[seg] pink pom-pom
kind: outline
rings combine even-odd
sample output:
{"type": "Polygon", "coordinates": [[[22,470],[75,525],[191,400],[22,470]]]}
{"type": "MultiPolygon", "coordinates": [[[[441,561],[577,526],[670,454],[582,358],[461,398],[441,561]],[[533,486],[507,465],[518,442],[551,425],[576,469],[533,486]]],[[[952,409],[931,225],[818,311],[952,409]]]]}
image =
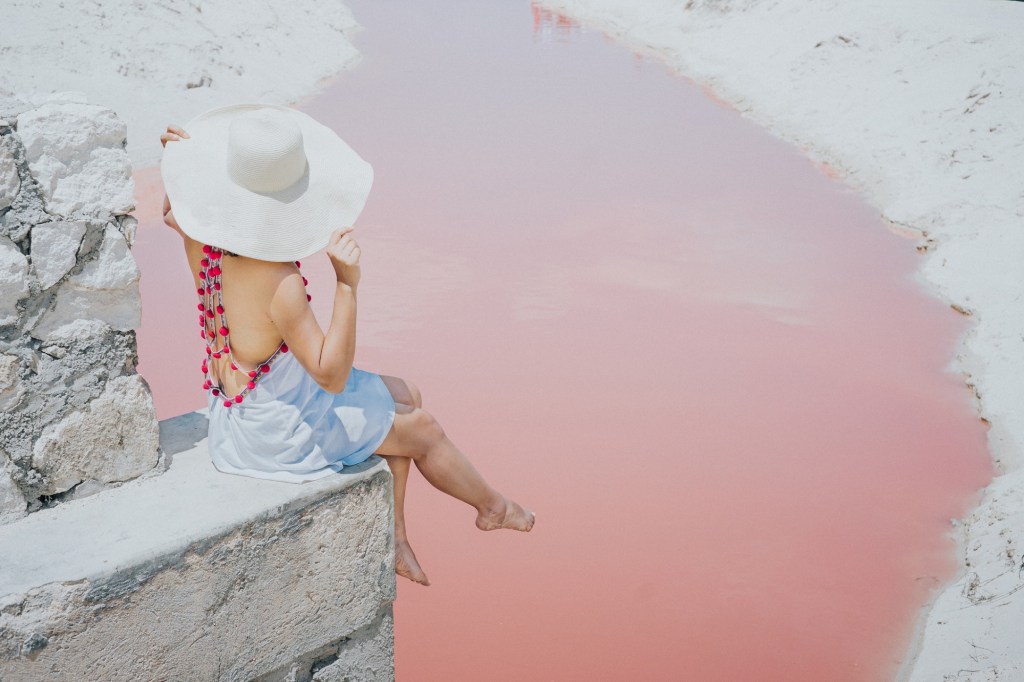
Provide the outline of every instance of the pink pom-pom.
{"type": "Polygon", "coordinates": [[[215,314],[213,310],[207,309],[205,312],[206,316],[210,318],[213,318],[215,314]]]}
{"type": "Polygon", "coordinates": [[[260,371],[264,373],[268,373],[270,370],[270,366],[267,364],[265,364],[260,367],[260,371]]]}
{"type": "Polygon", "coordinates": [[[205,293],[205,289],[203,287],[199,287],[197,290],[197,291],[199,295],[203,295],[205,293]]]}
{"type": "Polygon", "coordinates": [[[240,395],[236,395],[234,399],[235,402],[238,403],[242,402],[243,398],[243,396],[239,394],[240,395]]]}
{"type": "Polygon", "coordinates": [[[230,407],[232,406],[232,402],[229,400],[225,400],[224,402],[224,406],[226,407],[230,407]]]}
{"type": "Polygon", "coordinates": [[[204,245],[202,248],[203,252],[207,254],[211,253],[212,249],[213,248],[209,245],[204,245]]]}
{"type": "Polygon", "coordinates": [[[207,354],[209,355],[213,352],[211,347],[207,346],[206,349],[207,354]]]}
{"type": "Polygon", "coordinates": [[[250,390],[254,389],[256,385],[255,382],[251,381],[250,380],[247,384],[248,389],[250,389],[250,390]]]}
{"type": "Polygon", "coordinates": [[[296,260],[295,263],[297,267],[301,267],[301,264],[299,260],[296,260]]]}
{"type": "Polygon", "coordinates": [[[304,285],[308,285],[308,279],[305,277],[303,277],[303,279],[304,285]]]}
{"type": "Polygon", "coordinates": [[[221,336],[227,336],[229,333],[228,327],[222,326],[219,330],[221,336]]]}
{"type": "Polygon", "coordinates": [[[218,304],[216,307],[216,312],[219,314],[223,314],[224,310],[223,306],[218,304]]]}
{"type": "Polygon", "coordinates": [[[200,279],[204,279],[206,277],[207,273],[205,270],[200,270],[199,273],[199,277],[200,279]]]}
{"type": "Polygon", "coordinates": [[[198,310],[201,311],[205,311],[205,306],[201,303],[199,303],[198,306],[198,310]]]}
{"type": "Polygon", "coordinates": [[[222,255],[222,252],[218,251],[214,251],[214,252],[210,254],[210,258],[214,259],[215,260],[220,259],[222,255]]]}
{"type": "Polygon", "coordinates": [[[288,353],[289,351],[288,347],[286,344],[282,344],[281,348],[281,352],[284,353],[288,353]]]}
{"type": "Polygon", "coordinates": [[[219,282],[215,282],[213,285],[215,290],[220,291],[221,289],[221,285],[219,282]]]}
{"type": "Polygon", "coordinates": [[[307,294],[307,302],[311,301],[311,295],[307,294]]]}
{"type": "Polygon", "coordinates": [[[255,377],[257,373],[256,371],[249,371],[247,373],[249,377],[255,377]]]}
{"type": "Polygon", "coordinates": [[[213,395],[215,395],[215,396],[219,395],[219,389],[214,388],[212,391],[213,395]]]}
{"type": "Polygon", "coordinates": [[[208,267],[210,264],[210,260],[207,258],[203,258],[200,262],[201,266],[204,268],[208,267]]]}
{"type": "Polygon", "coordinates": [[[221,353],[219,351],[217,352],[213,352],[212,355],[213,358],[219,358],[221,357],[221,353]]]}
{"type": "Polygon", "coordinates": [[[231,362],[230,365],[232,370],[236,370],[238,369],[237,365],[233,362],[231,362]]]}
{"type": "Polygon", "coordinates": [[[209,271],[210,275],[212,276],[216,276],[221,274],[221,270],[218,266],[214,265],[209,271]]]}

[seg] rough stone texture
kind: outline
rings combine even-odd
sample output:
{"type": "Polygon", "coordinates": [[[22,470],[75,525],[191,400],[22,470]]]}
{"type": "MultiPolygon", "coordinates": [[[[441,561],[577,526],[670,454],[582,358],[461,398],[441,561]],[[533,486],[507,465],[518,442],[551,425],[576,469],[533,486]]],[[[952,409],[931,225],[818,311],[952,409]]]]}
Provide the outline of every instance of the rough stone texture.
{"type": "Polygon", "coordinates": [[[380,645],[382,641],[393,641],[394,633],[393,612],[390,607],[379,618],[350,635],[341,643],[333,661],[323,667],[314,667],[312,682],[380,682],[393,681],[395,677],[394,657],[392,651],[380,645]]]}
{"type": "Polygon", "coordinates": [[[48,484],[42,493],[49,495],[66,491],[87,479],[102,483],[130,480],[157,465],[158,430],[155,411],[151,402],[146,400],[149,394],[148,387],[140,374],[118,377],[107,382],[102,394],[90,403],[87,410],[71,413],[58,423],[49,425],[35,443],[31,466],[48,478],[48,484]]]}
{"type": "Polygon", "coordinates": [[[33,270],[41,289],[48,289],[59,281],[75,265],[78,250],[86,231],[85,221],[69,222],[59,221],[38,225],[32,230],[30,254],[33,270]]]}
{"type": "Polygon", "coordinates": [[[393,680],[393,631],[391,605],[395,597],[392,475],[379,456],[332,476],[299,485],[220,473],[212,466],[206,446],[205,409],[161,423],[162,446],[173,460],[166,473],[138,478],[112,490],[35,513],[0,528],[0,678],[6,682],[108,680],[270,681],[393,680]]]}
{"type": "Polygon", "coordinates": [[[57,329],[82,319],[99,319],[118,331],[130,331],[141,325],[141,302],[139,288],[140,273],[134,259],[129,252],[127,242],[118,228],[108,223],[104,228],[103,238],[97,254],[76,274],[69,277],[56,292],[56,303],[53,308],[47,311],[32,328],[32,336],[45,341],[57,329]]]}
{"type": "Polygon", "coordinates": [[[10,475],[10,464],[6,455],[0,450],[0,525],[16,520],[24,516],[27,503],[19,488],[15,484],[10,475]]]}
{"type": "Polygon", "coordinates": [[[134,330],[140,323],[139,271],[129,249],[135,238],[137,219],[124,213],[132,209],[133,186],[125,144],[125,126],[112,111],[86,103],[84,94],[56,93],[34,103],[0,95],[0,277],[0,451],[6,453],[0,475],[0,525],[52,505],[98,492],[150,469],[160,472],[167,467],[157,445],[155,414],[148,386],[136,376],[137,350],[134,330]],[[133,400],[134,413],[128,415],[116,400],[133,400]],[[99,407],[89,408],[103,394],[99,407]],[[97,425],[107,423],[105,434],[97,425]]]}
{"type": "Polygon", "coordinates": [[[18,304],[28,293],[27,271],[29,262],[10,238],[0,237],[0,326],[16,324],[18,320],[18,304]]]}
{"type": "Polygon", "coordinates": [[[41,189],[47,212],[59,216],[91,215],[96,216],[126,213],[134,209],[133,184],[129,159],[124,147],[128,132],[125,123],[112,111],[104,107],[70,101],[53,101],[21,113],[17,120],[18,133],[25,148],[30,171],[41,189]]]}
{"type": "Polygon", "coordinates": [[[7,137],[0,137],[0,210],[7,208],[11,205],[20,188],[20,179],[14,156],[13,145],[7,137]]]}

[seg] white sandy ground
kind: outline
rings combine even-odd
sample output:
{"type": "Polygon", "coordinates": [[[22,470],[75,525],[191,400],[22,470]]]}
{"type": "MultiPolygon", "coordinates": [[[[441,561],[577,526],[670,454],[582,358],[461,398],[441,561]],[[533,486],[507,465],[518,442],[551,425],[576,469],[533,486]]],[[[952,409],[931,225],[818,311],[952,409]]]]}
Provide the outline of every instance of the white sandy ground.
{"type": "Polygon", "coordinates": [[[652,55],[701,84],[780,137],[800,145],[810,157],[833,168],[895,225],[921,234],[919,249],[927,253],[918,276],[936,295],[973,317],[974,323],[959,346],[953,367],[966,375],[981,416],[990,423],[989,444],[999,475],[976,497],[981,503],[963,520],[952,520],[962,570],[956,581],[935,591],[934,599],[924,611],[899,679],[914,682],[1024,680],[1024,569],[1020,545],[1024,538],[1024,75],[1024,3],[1001,0],[689,0],[537,0],[539,6],[561,13],[642,53],[652,55]]]}
{"type": "Polygon", "coordinates": [[[206,109],[243,100],[292,105],[319,91],[326,80],[358,62],[359,54],[350,41],[360,28],[348,8],[336,0],[240,0],[0,0],[0,89],[31,103],[40,103],[46,94],[63,91],[84,91],[90,103],[112,108],[128,125],[128,152],[135,168],[158,162],[161,151],[159,137],[169,122],[181,125],[206,109]]]}

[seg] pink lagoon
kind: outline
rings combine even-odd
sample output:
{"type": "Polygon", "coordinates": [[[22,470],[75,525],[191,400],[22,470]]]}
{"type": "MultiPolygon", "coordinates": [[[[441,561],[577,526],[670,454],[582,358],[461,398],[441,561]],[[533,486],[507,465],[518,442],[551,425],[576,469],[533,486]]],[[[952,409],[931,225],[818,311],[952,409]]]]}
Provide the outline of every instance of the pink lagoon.
{"type": "MultiPolygon", "coordinates": [[[[947,369],[967,320],[925,292],[915,279],[916,243],[887,229],[874,209],[791,148],[660,65],[523,2],[349,3],[365,30],[355,39],[363,60],[298,107],[331,126],[375,167],[375,185],[354,233],[363,248],[357,367],[409,378],[423,389],[424,403],[491,482],[538,513],[532,533],[480,533],[467,507],[436,492],[414,471],[407,504],[410,538],[432,586],[400,581],[395,609],[397,679],[407,682],[446,680],[681,680],[862,681],[891,679],[910,645],[915,620],[933,590],[953,578],[956,567],[950,520],[962,516],[992,474],[984,432],[962,379],[947,369]]],[[[201,408],[201,342],[193,335],[194,292],[178,236],[158,219],[162,192],[156,167],[136,171],[140,227],[134,252],[142,270],[143,324],[139,332],[140,370],[153,388],[160,419],[201,408]]],[[[328,324],[333,273],[325,255],[304,261],[318,318],[328,324]]]]}

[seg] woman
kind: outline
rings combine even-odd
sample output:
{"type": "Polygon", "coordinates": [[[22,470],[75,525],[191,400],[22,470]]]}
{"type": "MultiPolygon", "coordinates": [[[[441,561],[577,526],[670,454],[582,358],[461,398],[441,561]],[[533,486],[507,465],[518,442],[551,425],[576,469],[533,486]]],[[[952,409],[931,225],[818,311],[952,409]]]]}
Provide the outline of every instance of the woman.
{"type": "Polygon", "coordinates": [[[200,334],[207,346],[202,368],[209,406],[211,459],[217,468],[228,473],[295,482],[319,478],[378,454],[388,462],[394,481],[396,573],[429,586],[406,536],[404,501],[411,461],[433,486],[477,509],[476,526],[482,530],[506,528],[529,532],[536,516],[491,487],[448,437],[433,416],[423,408],[419,389],[409,381],[364,371],[353,366],[361,251],[350,226],[362,209],[372,181],[372,168],[332,131],[300,111],[274,105],[248,104],[222,107],[201,114],[187,124],[188,131],[171,124],[160,137],[165,153],[160,165],[165,185],[164,221],[181,235],[199,299],[200,334]],[[332,320],[325,335],[311,311],[300,259],[324,249],[337,279],[332,320]]]}

